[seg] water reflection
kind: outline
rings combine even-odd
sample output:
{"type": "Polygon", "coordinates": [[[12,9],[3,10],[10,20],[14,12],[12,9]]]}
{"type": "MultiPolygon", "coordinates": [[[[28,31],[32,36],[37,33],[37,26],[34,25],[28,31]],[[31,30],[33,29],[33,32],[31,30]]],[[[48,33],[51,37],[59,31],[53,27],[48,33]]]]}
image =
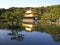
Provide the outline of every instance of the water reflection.
{"type": "Polygon", "coordinates": [[[24,35],[23,34],[19,34],[17,30],[11,30],[11,32],[7,34],[11,36],[11,40],[23,41],[22,40],[24,39],[24,35]]]}
{"type": "Polygon", "coordinates": [[[54,41],[59,42],[60,42],[60,34],[57,34],[52,36],[54,40],[54,41]]]}
{"type": "Polygon", "coordinates": [[[35,30],[35,29],[37,25],[36,24],[26,23],[22,23],[22,25],[25,29],[27,31],[31,31],[35,30]]]}
{"type": "MultiPolygon", "coordinates": [[[[5,36],[2,40],[4,40],[4,38],[7,38],[8,39],[7,37],[9,37],[10,40],[7,40],[11,42],[13,39],[14,41],[21,41],[22,43],[26,41],[26,42],[29,42],[27,40],[33,39],[30,42],[32,41],[35,42],[35,41],[39,42],[40,41],[40,39],[43,39],[43,40],[41,40],[43,42],[44,41],[45,42],[46,40],[44,40],[45,39],[47,38],[47,40],[52,39],[50,40],[52,43],[56,44],[58,41],[60,45],[60,27],[57,27],[57,26],[45,26],[45,25],[42,25],[38,23],[35,23],[33,22],[33,23],[23,22],[21,23],[22,24],[20,28],[14,28],[12,29],[10,28],[8,29],[8,27],[7,24],[2,24],[2,23],[0,23],[1,25],[0,25],[0,37],[2,35],[5,36]],[[10,31],[10,32],[7,32],[7,31],[10,31]],[[5,32],[5,33],[3,33],[3,32],[5,32]],[[6,32],[8,33],[6,34],[6,32]],[[6,34],[6,36],[4,34],[6,34]],[[41,38],[43,36],[43,38],[41,38]],[[32,33],[29,33],[32,32],[32,33]],[[2,26],[2,25],[4,25],[2,26]],[[2,30],[2,32],[1,31],[2,30]],[[4,31],[4,30],[6,30],[4,31]],[[29,32],[27,33],[27,32],[29,32]],[[32,34],[30,35],[30,34],[32,34]],[[48,38],[48,37],[50,37],[48,38]],[[43,38],[45,38],[43,39],[43,38]],[[35,39],[35,41],[34,40],[35,39]],[[22,41],[24,41],[22,42],[22,41]],[[6,32],[5,31],[6,31],[6,32]],[[51,36],[51,37],[50,36],[51,36]]],[[[1,38],[0,39],[1,40],[1,38]]],[[[1,41],[0,41],[1,42],[1,41]]]]}

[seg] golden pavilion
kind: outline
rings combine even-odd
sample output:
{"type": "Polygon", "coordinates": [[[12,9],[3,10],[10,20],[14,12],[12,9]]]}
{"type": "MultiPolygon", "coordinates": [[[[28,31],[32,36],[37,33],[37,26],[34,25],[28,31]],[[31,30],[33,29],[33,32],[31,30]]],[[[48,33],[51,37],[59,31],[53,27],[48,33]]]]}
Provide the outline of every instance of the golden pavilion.
{"type": "Polygon", "coordinates": [[[38,16],[34,10],[30,9],[31,10],[27,10],[24,15],[23,22],[33,22],[37,20],[38,19],[37,16],[38,16]]]}

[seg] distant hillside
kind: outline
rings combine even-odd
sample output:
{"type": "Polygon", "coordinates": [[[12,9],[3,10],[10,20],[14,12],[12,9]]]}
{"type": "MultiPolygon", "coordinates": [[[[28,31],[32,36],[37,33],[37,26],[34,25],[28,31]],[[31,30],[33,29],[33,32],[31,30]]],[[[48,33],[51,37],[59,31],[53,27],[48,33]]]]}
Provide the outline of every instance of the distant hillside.
{"type": "Polygon", "coordinates": [[[43,20],[48,20],[55,21],[60,18],[60,5],[52,5],[54,6],[41,7],[36,7],[38,8],[34,7],[24,7],[26,8],[20,7],[21,8],[16,7],[12,7],[8,9],[3,9],[5,8],[0,9],[0,20],[5,19],[9,19],[6,17],[10,16],[13,17],[11,16],[15,17],[19,15],[19,19],[22,19],[23,15],[24,14],[26,10],[30,8],[35,9],[35,13],[36,11],[39,19],[40,21],[40,19],[43,20]]]}

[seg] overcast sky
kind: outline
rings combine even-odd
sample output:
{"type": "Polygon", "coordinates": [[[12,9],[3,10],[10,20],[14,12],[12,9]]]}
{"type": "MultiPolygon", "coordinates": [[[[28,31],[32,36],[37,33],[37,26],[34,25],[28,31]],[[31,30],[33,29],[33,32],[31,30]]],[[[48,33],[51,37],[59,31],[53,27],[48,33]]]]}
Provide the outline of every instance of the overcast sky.
{"type": "Polygon", "coordinates": [[[60,4],[60,0],[0,0],[0,8],[4,8],[15,7],[38,7],[45,6],[56,5],[60,4]]]}

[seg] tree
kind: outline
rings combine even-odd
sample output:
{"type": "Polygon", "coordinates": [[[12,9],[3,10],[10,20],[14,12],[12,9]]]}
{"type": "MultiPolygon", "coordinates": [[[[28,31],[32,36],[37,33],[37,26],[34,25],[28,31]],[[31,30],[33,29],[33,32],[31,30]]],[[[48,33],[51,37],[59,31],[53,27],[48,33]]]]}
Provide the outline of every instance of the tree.
{"type": "Polygon", "coordinates": [[[59,20],[59,15],[57,15],[54,13],[48,13],[44,14],[41,18],[41,20],[44,20],[49,21],[49,20],[53,22],[53,21],[57,21],[58,18],[59,20]]]}

